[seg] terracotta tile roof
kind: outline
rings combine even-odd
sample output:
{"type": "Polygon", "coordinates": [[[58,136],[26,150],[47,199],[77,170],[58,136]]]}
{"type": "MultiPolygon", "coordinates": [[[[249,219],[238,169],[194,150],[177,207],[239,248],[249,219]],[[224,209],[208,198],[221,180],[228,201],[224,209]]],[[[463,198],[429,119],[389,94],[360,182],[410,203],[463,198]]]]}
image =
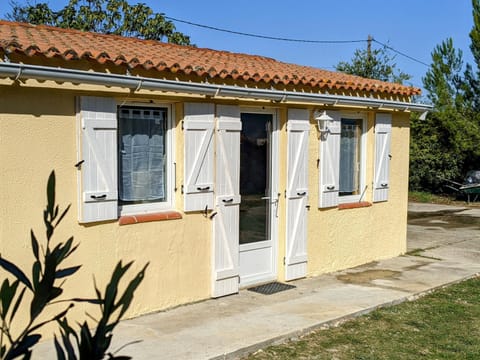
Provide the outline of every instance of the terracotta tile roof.
{"type": "Polygon", "coordinates": [[[100,64],[113,64],[133,68],[142,67],[148,70],[154,70],[219,79],[229,78],[249,82],[275,85],[310,86],[320,91],[329,89],[359,91],[404,95],[408,96],[421,93],[419,89],[320,69],[281,62],[267,57],[170,44],[155,41],[85,32],[74,30],[12,22],[0,21],[0,50],[7,54],[15,52],[29,57],[34,57],[55,58],[71,62],[82,59],[92,60],[100,64]]]}

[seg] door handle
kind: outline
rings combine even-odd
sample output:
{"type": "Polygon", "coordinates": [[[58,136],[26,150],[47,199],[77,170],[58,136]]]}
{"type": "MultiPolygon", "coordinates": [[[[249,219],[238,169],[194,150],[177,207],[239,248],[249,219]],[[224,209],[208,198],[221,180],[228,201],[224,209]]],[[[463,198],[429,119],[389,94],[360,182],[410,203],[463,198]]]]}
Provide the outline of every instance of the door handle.
{"type": "Polygon", "coordinates": [[[91,195],[90,197],[93,199],[97,200],[102,199],[104,199],[108,196],[105,194],[101,195],[91,195]]]}
{"type": "Polygon", "coordinates": [[[329,186],[327,186],[326,189],[329,190],[334,190],[335,188],[335,186],[333,185],[329,186]]]}
{"type": "Polygon", "coordinates": [[[197,187],[198,192],[199,191],[203,191],[208,190],[211,188],[208,186],[204,187],[197,187]]]}
{"type": "Polygon", "coordinates": [[[303,196],[307,194],[307,192],[297,192],[298,197],[299,196],[303,196]]]}
{"type": "MultiPolygon", "coordinates": [[[[268,203],[272,204],[270,205],[275,205],[275,217],[279,218],[278,217],[278,207],[279,199],[277,198],[268,203]]],[[[273,198],[269,197],[262,197],[261,200],[270,200],[273,198]]]]}
{"type": "Polygon", "coordinates": [[[387,187],[388,185],[388,183],[381,183],[381,187],[387,187]]]}
{"type": "Polygon", "coordinates": [[[222,199],[222,202],[226,203],[230,203],[233,202],[234,199],[232,198],[228,199],[222,199]]]}

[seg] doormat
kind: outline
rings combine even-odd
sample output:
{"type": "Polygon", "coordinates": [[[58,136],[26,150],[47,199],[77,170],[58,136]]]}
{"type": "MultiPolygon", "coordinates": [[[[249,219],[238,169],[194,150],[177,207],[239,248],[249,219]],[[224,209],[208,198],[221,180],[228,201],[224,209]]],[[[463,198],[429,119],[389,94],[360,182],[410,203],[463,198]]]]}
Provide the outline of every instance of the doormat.
{"type": "Polygon", "coordinates": [[[296,288],[296,286],[288,284],[277,282],[273,282],[265,284],[249,288],[247,290],[255,292],[266,295],[269,295],[294,288],[296,288]]]}

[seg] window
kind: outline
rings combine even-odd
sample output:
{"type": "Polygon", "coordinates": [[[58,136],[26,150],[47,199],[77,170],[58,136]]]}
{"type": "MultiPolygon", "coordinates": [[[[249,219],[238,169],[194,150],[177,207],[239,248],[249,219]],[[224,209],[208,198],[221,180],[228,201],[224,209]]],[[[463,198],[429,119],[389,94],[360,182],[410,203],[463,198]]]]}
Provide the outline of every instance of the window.
{"type": "Polygon", "coordinates": [[[339,173],[339,190],[340,202],[349,201],[354,201],[359,200],[363,189],[363,164],[365,155],[363,149],[364,120],[361,118],[341,118],[339,173]]]}
{"type": "Polygon", "coordinates": [[[118,111],[118,201],[122,214],[152,211],[161,207],[165,207],[169,200],[168,191],[168,116],[168,107],[155,107],[121,106],[118,111]]]}
{"type": "Polygon", "coordinates": [[[390,187],[390,149],[392,126],[392,115],[388,113],[381,113],[375,114],[374,145],[374,158],[367,160],[367,113],[362,113],[328,111],[328,115],[333,119],[328,122],[328,131],[320,136],[319,151],[319,195],[318,208],[336,207],[341,203],[351,203],[370,200],[364,197],[367,189],[366,176],[367,162],[373,166],[372,198],[373,202],[387,201],[390,187]]]}
{"type": "Polygon", "coordinates": [[[357,195],[359,192],[360,166],[360,153],[361,124],[361,120],[357,119],[342,119],[341,122],[340,158],[339,194],[340,196],[351,195],[357,195]]]}
{"type": "Polygon", "coordinates": [[[78,140],[80,147],[78,154],[79,186],[79,223],[115,220],[121,215],[132,215],[157,212],[163,210],[171,210],[173,206],[173,195],[175,179],[172,127],[172,108],[167,105],[154,105],[144,106],[133,104],[125,106],[119,106],[114,98],[82,96],[78,98],[79,135],[78,140]]]}

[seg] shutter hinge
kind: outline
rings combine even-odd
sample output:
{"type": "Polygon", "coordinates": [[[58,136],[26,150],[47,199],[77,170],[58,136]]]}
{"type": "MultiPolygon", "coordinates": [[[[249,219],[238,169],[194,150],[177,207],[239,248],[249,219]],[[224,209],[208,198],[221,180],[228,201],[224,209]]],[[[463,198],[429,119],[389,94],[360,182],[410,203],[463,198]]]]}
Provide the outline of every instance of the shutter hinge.
{"type": "Polygon", "coordinates": [[[286,265],[286,257],[283,257],[283,265],[286,265]]]}
{"type": "Polygon", "coordinates": [[[240,281],[240,276],[238,276],[238,282],[240,285],[241,279],[240,281]]]}
{"type": "Polygon", "coordinates": [[[284,197],[287,198],[287,192],[285,189],[284,193],[284,197]]]}
{"type": "Polygon", "coordinates": [[[181,194],[184,194],[184,185],[181,185],[181,194]]]}
{"type": "Polygon", "coordinates": [[[181,129],[184,130],[184,122],[182,119],[181,124],[181,129]]]}

